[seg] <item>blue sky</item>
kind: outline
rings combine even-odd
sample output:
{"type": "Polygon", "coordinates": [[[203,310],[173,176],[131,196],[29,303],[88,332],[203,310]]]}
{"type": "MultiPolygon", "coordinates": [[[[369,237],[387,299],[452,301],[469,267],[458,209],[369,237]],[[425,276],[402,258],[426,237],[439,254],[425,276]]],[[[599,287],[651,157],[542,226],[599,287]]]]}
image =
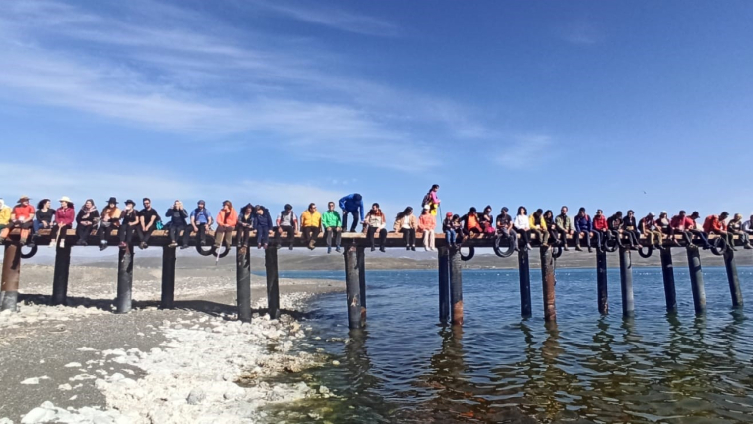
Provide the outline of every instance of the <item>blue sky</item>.
{"type": "Polygon", "coordinates": [[[312,201],[321,204],[357,190],[367,203],[380,202],[390,216],[407,205],[417,206],[432,183],[440,184],[444,212],[488,205],[552,209],[562,206],[645,211],[696,209],[705,214],[726,210],[747,214],[753,210],[753,191],[749,179],[753,107],[753,3],[746,1],[711,2],[483,1],[469,2],[245,1],[10,1],[4,2],[0,22],[0,135],[3,147],[0,162],[5,177],[0,193],[9,203],[22,193],[38,198],[68,195],[79,205],[89,196],[97,200],[151,197],[161,211],[178,198],[188,205],[203,197],[214,212],[222,200],[266,205],[276,213],[285,202],[300,208],[312,201]]]}

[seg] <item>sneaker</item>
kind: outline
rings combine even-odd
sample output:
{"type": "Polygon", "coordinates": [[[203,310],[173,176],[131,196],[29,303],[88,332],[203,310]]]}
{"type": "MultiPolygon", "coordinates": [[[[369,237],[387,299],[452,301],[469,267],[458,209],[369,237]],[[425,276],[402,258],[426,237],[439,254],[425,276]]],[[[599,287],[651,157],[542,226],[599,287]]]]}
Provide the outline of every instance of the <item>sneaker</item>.
{"type": "Polygon", "coordinates": [[[107,244],[100,244],[99,249],[101,250],[99,251],[103,251],[107,248],[107,244]]]}
{"type": "Polygon", "coordinates": [[[411,246],[411,251],[416,251],[416,250],[415,246],[411,246]]]}
{"type": "Polygon", "coordinates": [[[752,247],[750,244],[745,244],[743,247],[748,250],[753,249],[753,245],[752,247]]]}
{"type": "Polygon", "coordinates": [[[181,250],[188,249],[190,246],[186,244],[184,246],[183,244],[180,248],[181,250]]]}
{"type": "Polygon", "coordinates": [[[384,252],[382,253],[386,252],[385,247],[383,246],[381,246],[379,250],[381,251],[379,252],[384,252]]]}
{"type": "Polygon", "coordinates": [[[411,249],[411,247],[410,246],[406,246],[406,251],[410,251],[411,249]]]}
{"type": "Polygon", "coordinates": [[[341,252],[341,247],[337,246],[339,247],[336,247],[336,252],[341,252]]]}
{"type": "Polygon", "coordinates": [[[266,242],[263,246],[263,248],[265,251],[268,247],[268,245],[266,242]]]}
{"type": "Polygon", "coordinates": [[[376,250],[376,248],[375,247],[371,247],[371,250],[372,252],[376,250]]]}
{"type": "Polygon", "coordinates": [[[327,253],[330,254],[332,250],[332,248],[328,246],[327,249],[327,253]]]}
{"type": "Polygon", "coordinates": [[[171,242],[168,246],[168,247],[173,248],[177,247],[178,246],[176,242],[171,242]]]}
{"type": "Polygon", "coordinates": [[[289,250],[293,250],[293,246],[291,244],[289,247],[289,250]]]}

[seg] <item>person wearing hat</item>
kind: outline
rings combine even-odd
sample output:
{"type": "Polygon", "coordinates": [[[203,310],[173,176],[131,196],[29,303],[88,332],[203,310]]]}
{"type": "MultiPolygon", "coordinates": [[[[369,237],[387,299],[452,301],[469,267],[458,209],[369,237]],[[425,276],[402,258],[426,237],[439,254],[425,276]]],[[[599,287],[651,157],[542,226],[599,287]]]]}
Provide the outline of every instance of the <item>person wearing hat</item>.
{"type": "MultiPolygon", "coordinates": [[[[197,208],[192,211],[190,215],[190,220],[193,230],[197,235],[197,237],[201,246],[206,246],[206,232],[211,229],[211,226],[213,222],[212,214],[206,209],[204,200],[199,200],[197,204],[197,208]]],[[[185,234],[184,236],[184,242],[185,240],[185,234]]]]}
{"type": "Polygon", "coordinates": [[[453,222],[453,212],[447,212],[442,226],[446,241],[450,247],[455,248],[457,247],[457,233],[454,227],[453,222]]]}
{"type": "Polygon", "coordinates": [[[639,221],[639,226],[643,235],[648,239],[649,245],[653,246],[660,250],[663,250],[662,241],[663,236],[661,231],[657,225],[654,219],[655,215],[650,211],[646,216],[639,221]]]}
{"type": "Polygon", "coordinates": [[[423,242],[425,250],[430,251],[435,251],[435,235],[436,219],[435,215],[430,212],[431,206],[427,204],[423,207],[423,211],[418,220],[418,228],[423,234],[423,242]]]}
{"type": "Polygon", "coordinates": [[[35,208],[29,204],[30,198],[27,196],[22,196],[11,212],[10,221],[8,225],[0,231],[0,244],[3,243],[10,233],[15,228],[19,228],[21,232],[20,238],[21,244],[26,244],[33,245],[33,241],[29,241],[29,236],[32,230],[35,213],[35,208]]]}
{"type": "Polygon", "coordinates": [[[65,247],[65,238],[67,231],[72,228],[75,220],[75,214],[74,205],[67,196],[64,196],[59,199],[60,207],[55,212],[55,218],[50,235],[50,243],[49,247],[55,247],[58,243],[61,248],[65,247]]]}
{"type": "Polygon", "coordinates": [[[176,200],[171,208],[166,211],[166,219],[169,219],[169,232],[170,242],[169,247],[173,248],[177,247],[177,240],[183,230],[183,236],[181,249],[185,249],[189,247],[188,244],[190,236],[190,230],[186,230],[187,226],[186,220],[189,216],[187,211],[185,210],[181,201],[180,200],[176,200]]]}
{"type": "Polygon", "coordinates": [[[291,251],[293,248],[293,240],[298,228],[298,219],[290,204],[286,204],[283,211],[278,216],[276,220],[276,240],[279,248],[281,245],[282,232],[286,232],[288,245],[291,251]]]}
{"type": "Polygon", "coordinates": [[[412,207],[407,207],[404,211],[397,214],[395,220],[393,227],[393,230],[397,233],[403,234],[403,238],[406,246],[406,250],[410,250],[415,251],[416,231],[418,227],[417,221],[412,207]]]}
{"type": "Polygon", "coordinates": [[[107,239],[110,235],[111,231],[118,228],[120,224],[120,218],[121,212],[117,205],[118,203],[115,197],[111,197],[107,202],[107,206],[103,210],[101,214],[99,227],[97,231],[97,236],[99,240],[100,250],[105,250],[107,247],[107,239]]]}
{"type": "Polygon", "coordinates": [[[120,215],[122,220],[118,230],[119,245],[120,249],[124,249],[131,245],[133,237],[133,235],[140,226],[140,218],[139,214],[135,209],[135,202],[129,199],[125,203],[125,208],[120,215]]]}

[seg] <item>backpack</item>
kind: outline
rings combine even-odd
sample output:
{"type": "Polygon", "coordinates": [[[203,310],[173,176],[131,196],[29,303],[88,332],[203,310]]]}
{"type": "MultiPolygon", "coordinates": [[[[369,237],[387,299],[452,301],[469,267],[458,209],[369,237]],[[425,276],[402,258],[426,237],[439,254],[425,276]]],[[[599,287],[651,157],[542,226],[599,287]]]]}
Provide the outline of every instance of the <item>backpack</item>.
{"type": "Polygon", "coordinates": [[[432,204],[432,197],[431,192],[428,192],[423,198],[421,206],[422,208],[428,204],[432,204]]]}

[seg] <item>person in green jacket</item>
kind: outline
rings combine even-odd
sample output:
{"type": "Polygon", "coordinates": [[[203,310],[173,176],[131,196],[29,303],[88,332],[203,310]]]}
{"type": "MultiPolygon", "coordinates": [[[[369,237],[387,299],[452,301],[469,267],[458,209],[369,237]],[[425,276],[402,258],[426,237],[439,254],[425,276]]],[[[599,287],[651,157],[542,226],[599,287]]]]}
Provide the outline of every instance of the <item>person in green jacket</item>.
{"type": "Polygon", "coordinates": [[[329,202],[328,207],[328,211],[323,214],[321,219],[322,221],[322,227],[326,230],[327,249],[327,253],[331,253],[332,247],[332,239],[334,234],[336,238],[336,251],[340,253],[341,249],[342,221],[340,214],[335,209],[335,202],[329,202]]]}

